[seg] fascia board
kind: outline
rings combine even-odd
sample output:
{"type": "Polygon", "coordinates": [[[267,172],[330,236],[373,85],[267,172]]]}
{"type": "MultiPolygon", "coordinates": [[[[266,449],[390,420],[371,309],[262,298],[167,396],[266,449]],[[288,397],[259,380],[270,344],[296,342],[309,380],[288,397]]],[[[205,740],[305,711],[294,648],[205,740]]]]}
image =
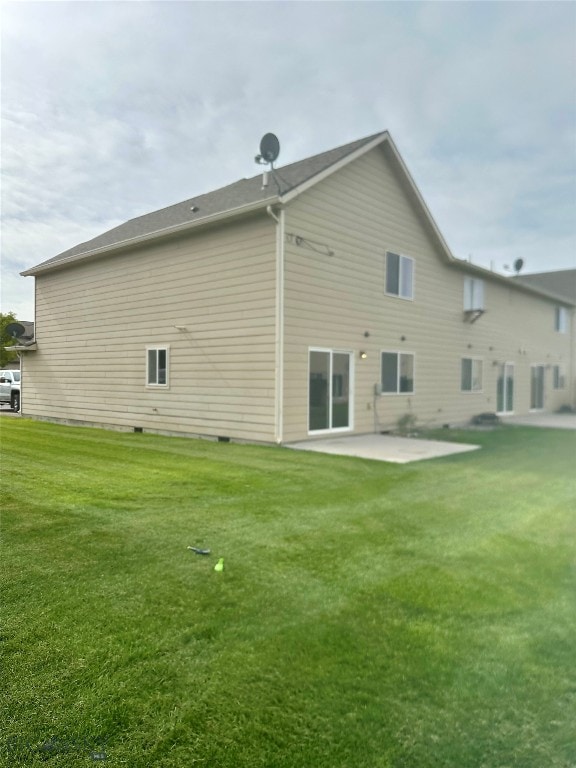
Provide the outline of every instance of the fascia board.
{"type": "Polygon", "coordinates": [[[156,231],[75,254],[69,257],[40,266],[29,269],[20,273],[23,276],[33,276],[64,267],[79,261],[97,257],[157,240],[164,237],[187,232],[191,230],[227,219],[246,214],[268,206],[278,202],[279,196],[275,195],[258,201],[197,219],[193,221],[164,228],[156,231]]]}
{"type": "Polygon", "coordinates": [[[448,261],[453,261],[455,259],[431,214],[419,190],[392,139],[387,130],[370,142],[343,158],[281,197],[281,202],[286,204],[310,188],[378,146],[385,143],[389,146],[400,169],[440,244],[448,261]]]}
{"type": "Polygon", "coordinates": [[[433,217],[421,193],[391,137],[388,135],[388,144],[399,167],[426,219],[442,249],[444,255],[449,262],[457,262],[433,217]]]}
{"type": "Polygon", "coordinates": [[[574,306],[569,301],[547,291],[513,281],[508,277],[455,257],[452,253],[427,206],[417,186],[404,162],[391,137],[388,135],[388,144],[422,210],[438,241],[450,265],[469,274],[475,274],[483,278],[494,281],[512,288],[517,288],[533,295],[548,299],[567,306],[574,306]]]}

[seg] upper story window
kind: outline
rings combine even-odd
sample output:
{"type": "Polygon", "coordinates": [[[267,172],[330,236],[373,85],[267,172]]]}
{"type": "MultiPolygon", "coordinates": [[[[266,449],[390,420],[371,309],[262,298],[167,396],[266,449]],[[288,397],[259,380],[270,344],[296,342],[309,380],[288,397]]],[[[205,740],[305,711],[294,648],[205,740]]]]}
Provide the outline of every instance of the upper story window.
{"type": "Polygon", "coordinates": [[[484,310],[484,282],[482,279],[470,277],[464,277],[464,311],[484,310]]]}
{"type": "Polygon", "coordinates": [[[413,258],[393,253],[387,251],[385,263],[386,294],[396,296],[407,299],[413,299],[414,262],[413,258]]]}
{"type": "Polygon", "coordinates": [[[169,351],[169,347],[149,347],[147,350],[147,362],[146,381],[148,386],[168,386],[168,373],[169,351]]]}
{"type": "Polygon", "coordinates": [[[568,310],[564,307],[557,306],[555,309],[555,330],[560,333],[566,333],[568,326],[568,310]]]}

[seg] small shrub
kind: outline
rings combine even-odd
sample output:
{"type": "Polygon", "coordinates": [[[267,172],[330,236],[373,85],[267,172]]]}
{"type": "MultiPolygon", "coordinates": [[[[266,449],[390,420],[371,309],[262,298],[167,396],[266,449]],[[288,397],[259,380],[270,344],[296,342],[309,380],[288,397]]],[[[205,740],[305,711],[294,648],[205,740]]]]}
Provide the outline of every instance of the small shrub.
{"type": "Polygon", "coordinates": [[[417,419],[415,415],[411,413],[407,413],[397,419],[397,432],[401,434],[406,434],[415,430],[416,424],[417,419]]]}
{"type": "Polygon", "coordinates": [[[494,426],[502,423],[497,414],[492,412],[483,412],[485,413],[478,414],[471,418],[471,422],[473,425],[480,426],[494,426]]]}

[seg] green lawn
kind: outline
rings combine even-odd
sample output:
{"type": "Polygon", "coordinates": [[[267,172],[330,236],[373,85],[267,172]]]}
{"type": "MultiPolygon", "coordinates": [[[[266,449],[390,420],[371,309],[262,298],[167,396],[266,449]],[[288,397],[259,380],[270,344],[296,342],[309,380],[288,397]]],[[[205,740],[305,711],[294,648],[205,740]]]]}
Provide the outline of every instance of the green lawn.
{"type": "Polygon", "coordinates": [[[491,432],[449,433],[450,438],[483,444],[483,450],[404,466],[279,449],[65,427],[3,416],[0,423],[2,440],[3,718],[0,757],[2,766],[87,766],[101,760],[103,765],[154,768],[569,768],[576,766],[576,432],[506,427],[491,432]],[[211,556],[194,555],[186,546],[210,547],[211,556]],[[219,557],[224,557],[224,572],[213,571],[219,557]]]}

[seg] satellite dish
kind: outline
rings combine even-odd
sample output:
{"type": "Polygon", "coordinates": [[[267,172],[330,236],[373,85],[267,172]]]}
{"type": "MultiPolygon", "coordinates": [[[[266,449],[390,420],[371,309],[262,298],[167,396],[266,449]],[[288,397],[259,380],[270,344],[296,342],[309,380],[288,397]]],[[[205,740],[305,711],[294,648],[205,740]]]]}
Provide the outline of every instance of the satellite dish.
{"type": "Polygon", "coordinates": [[[266,133],[263,137],[260,143],[260,157],[267,163],[273,163],[278,157],[280,150],[280,146],[278,138],[273,133],[266,133]]]}
{"type": "Polygon", "coordinates": [[[517,258],[519,259],[516,259],[513,266],[516,273],[517,275],[520,272],[524,265],[524,262],[522,258],[517,258]]]}
{"type": "Polygon", "coordinates": [[[16,339],[21,337],[25,335],[25,328],[20,323],[11,323],[7,325],[5,330],[6,334],[12,338],[16,339]]]}

